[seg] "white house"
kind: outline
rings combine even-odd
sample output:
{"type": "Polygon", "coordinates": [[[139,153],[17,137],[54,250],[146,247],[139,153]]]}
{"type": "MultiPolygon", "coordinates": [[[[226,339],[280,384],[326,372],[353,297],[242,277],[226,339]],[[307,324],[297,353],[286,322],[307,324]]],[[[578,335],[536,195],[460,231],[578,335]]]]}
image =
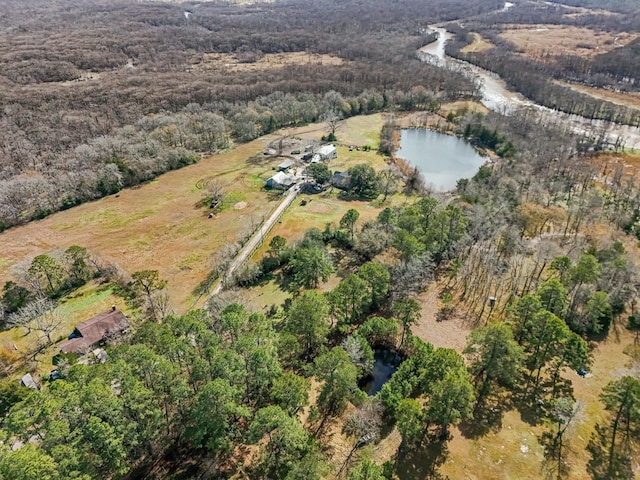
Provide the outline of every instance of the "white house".
{"type": "Polygon", "coordinates": [[[292,186],[296,180],[294,175],[288,175],[281,171],[274,175],[266,181],[266,186],[269,188],[284,190],[286,190],[292,186]]]}
{"type": "Polygon", "coordinates": [[[332,144],[328,144],[320,147],[315,153],[320,156],[321,160],[326,160],[333,159],[337,158],[337,152],[336,147],[332,144]]]}

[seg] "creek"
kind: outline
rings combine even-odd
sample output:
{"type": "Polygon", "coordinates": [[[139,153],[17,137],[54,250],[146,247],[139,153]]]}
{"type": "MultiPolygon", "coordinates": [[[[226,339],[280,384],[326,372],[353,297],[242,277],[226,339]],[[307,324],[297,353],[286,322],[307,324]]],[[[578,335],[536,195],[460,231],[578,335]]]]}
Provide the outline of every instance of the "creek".
{"type": "MultiPolygon", "coordinates": [[[[508,89],[504,81],[494,73],[467,62],[452,58],[446,55],[445,48],[447,42],[453,35],[445,29],[437,26],[430,26],[429,31],[438,33],[438,39],[418,50],[418,57],[423,61],[442,67],[462,71],[479,82],[481,95],[481,102],[489,109],[509,116],[520,109],[524,108],[537,114],[543,123],[556,125],[577,134],[595,137],[603,136],[612,144],[618,143],[628,148],[640,150],[640,128],[626,125],[617,124],[601,120],[594,120],[577,115],[569,114],[548,108],[531,101],[519,94],[508,89]]],[[[507,2],[505,8],[517,8],[507,2]]]]}

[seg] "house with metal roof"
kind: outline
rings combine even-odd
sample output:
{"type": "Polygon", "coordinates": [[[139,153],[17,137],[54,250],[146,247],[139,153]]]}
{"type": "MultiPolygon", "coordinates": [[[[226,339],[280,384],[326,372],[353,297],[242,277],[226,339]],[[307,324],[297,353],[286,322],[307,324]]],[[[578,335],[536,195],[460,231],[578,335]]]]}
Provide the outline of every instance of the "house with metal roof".
{"type": "Polygon", "coordinates": [[[77,325],[67,341],[60,345],[60,353],[86,353],[102,342],[113,336],[125,332],[130,326],[126,316],[114,306],[111,310],[98,315],[77,325]]]}
{"type": "Polygon", "coordinates": [[[315,154],[319,155],[321,160],[325,161],[328,160],[337,158],[337,151],[336,147],[332,144],[328,144],[322,146],[315,151],[315,154]]]}
{"type": "Polygon", "coordinates": [[[295,175],[289,175],[281,171],[274,175],[266,181],[266,187],[274,189],[285,190],[289,189],[296,181],[295,175]]]}
{"type": "Polygon", "coordinates": [[[285,160],[277,166],[278,171],[282,171],[286,172],[289,168],[293,166],[295,162],[292,160],[289,159],[285,160]]]}

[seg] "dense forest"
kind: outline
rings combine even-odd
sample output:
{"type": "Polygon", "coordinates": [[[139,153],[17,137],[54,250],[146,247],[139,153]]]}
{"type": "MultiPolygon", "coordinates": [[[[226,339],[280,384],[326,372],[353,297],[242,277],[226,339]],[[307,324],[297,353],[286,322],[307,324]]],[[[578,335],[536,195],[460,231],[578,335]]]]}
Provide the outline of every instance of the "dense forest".
{"type": "MultiPolygon", "coordinates": [[[[385,111],[378,149],[387,162],[381,171],[357,161],[348,168],[349,182],[338,191],[327,186],[333,172],[324,163],[307,168],[306,174],[327,190],[322,194],[348,205],[345,214],[289,239],[276,233],[265,241],[263,254],[225,278],[223,265],[193,293],[207,298],[201,307],[175,313],[167,302],[171,281],[152,268],[131,272],[79,244],[47,251],[12,266],[13,278],[0,288],[1,327],[19,335],[38,334],[38,344],[22,351],[8,341],[0,350],[0,480],[256,478],[322,480],[444,479],[456,436],[472,444],[498,434],[514,411],[539,451],[541,468],[520,478],[570,479],[576,470],[596,480],[633,480],[640,467],[639,297],[640,184],[628,165],[638,157],[603,154],[598,136],[576,134],[565,124],[543,124],[531,110],[514,111],[508,116],[473,108],[478,84],[463,71],[442,69],[417,61],[415,50],[430,40],[425,25],[460,20],[451,53],[498,70],[500,65],[523,66],[522,79],[556,77],[637,89],[637,78],[604,67],[574,78],[569,62],[517,63],[496,32],[525,11],[532,22],[583,22],[583,16],[550,18],[559,6],[526,2],[500,13],[503,2],[479,0],[384,1],[289,1],[241,6],[220,2],[177,4],[86,1],[6,0],[0,7],[0,102],[0,230],[113,193],[283,127],[385,111]],[[421,174],[394,157],[404,112],[426,112],[434,128],[461,137],[487,156],[487,163],[445,195],[429,191],[421,174]],[[87,286],[113,293],[130,314],[131,328],[123,335],[107,335],[102,343],[106,358],[57,353],[55,375],[40,378],[40,388],[28,389],[17,381],[18,372],[42,370],[42,357],[66,339],[61,308],[87,286]],[[426,305],[435,308],[438,325],[464,318],[466,339],[459,349],[433,346],[417,332],[426,305]],[[396,369],[377,393],[368,391],[378,353],[392,353],[396,369]],[[333,60],[254,68],[270,54],[330,55],[333,60]],[[471,32],[480,32],[496,45],[493,51],[462,54],[471,32]],[[602,366],[601,346],[624,338],[615,346],[628,364],[602,366]],[[237,68],[211,63],[210,54],[228,54],[237,68]],[[599,386],[577,383],[597,369],[599,386]],[[398,439],[391,452],[377,448],[394,436],[398,439]],[[216,278],[225,286],[220,294],[208,295],[216,278]],[[264,295],[264,285],[274,286],[278,296],[264,295]]],[[[612,10],[631,13],[634,3],[609,0],[612,10]]],[[[630,44],[609,54],[638,59],[630,44]]],[[[610,118],[633,120],[635,113],[617,108],[610,118]]],[[[587,115],[593,103],[575,96],[573,107],[584,100],[580,112],[587,115]]],[[[592,116],[609,112],[603,103],[592,116]]],[[[562,2],[590,6],[589,0],[562,2]]]]}
{"type": "MultiPolygon", "coordinates": [[[[2,296],[11,326],[43,331],[51,343],[56,299],[95,278],[112,285],[140,317],[135,331],[108,346],[109,360],[95,365],[78,364],[75,354],[58,358],[58,378],[37,392],[3,381],[0,479],[126,478],[193,478],[199,474],[225,478],[326,478],[331,475],[352,479],[437,478],[455,425],[466,437],[477,438],[497,428],[508,409],[517,409],[533,423],[547,425],[538,440],[545,446],[546,468],[557,478],[564,478],[572,468],[565,460],[571,444],[566,430],[580,412],[566,370],[589,371],[593,342],[619,328],[639,329],[633,311],[640,285],[635,261],[620,240],[603,244],[582,234],[586,225],[612,221],[625,242],[621,221],[639,207],[612,201],[615,187],[604,191],[593,186],[588,156],[580,153],[579,138],[539,125],[532,119],[459,114],[454,127],[471,141],[488,146],[510,144],[496,168],[483,167],[473,178],[459,181],[455,200],[446,203],[422,193],[420,183],[406,177],[407,202],[384,208],[374,221],[362,222],[356,208],[322,230],[310,228],[298,242],[274,235],[261,262],[248,264],[223,293],[210,297],[205,310],[193,310],[181,316],[163,310],[162,291],[168,283],[151,269],[126,275],[78,245],[58,255],[39,254],[26,268],[22,280],[5,284],[2,296]],[[443,321],[457,309],[478,320],[462,354],[450,348],[436,348],[411,333],[420,316],[419,294],[435,281],[445,285],[443,321]],[[235,285],[248,289],[274,278],[292,297],[262,313],[251,311],[235,285]],[[400,366],[376,396],[369,396],[360,388],[372,370],[376,350],[391,349],[400,357],[400,366]],[[376,464],[369,448],[394,424],[402,438],[395,462],[376,464]],[[340,420],[351,451],[340,466],[330,461],[329,428],[340,420]],[[410,470],[414,457],[430,452],[423,471],[410,470]],[[317,288],[337,271],[341,278],[335,287],[322,291],[317,288]],[[532,146],[545,137],[545,151],[532,146]],[[540,236],[550,226],[557,236],[540,236]]],[[[631,375],[612,380],[600,394],[605,408],[589,444],[589,472],[594,479],[632,479],[636,461],[640,381],[631,375]]],[[[349,170],[354,180],[346,193],[354,198],[374,199],[383,193],[382,175],[364,163],[349,170]]]]}
{"type": "Polygon", "coordinates": [[[153,178],[156,174],[196,161],[200,155],[222,150],[232,141],[245,141],[283,126],[296,125],[318,120],[324,113],[336,111],[347,116],[394,107],[409,109],[440,101],[474,97],[476,85],[460,72],[447,72],[417,61],[414,50],[430,40],[421,31],[426,24],[489,11],[499,5],[500,1],[433,2],[427,12],[420,1],[393,3],[380,1],[363,10],[358,2],[284,2],[239,6],[215,2],[187,5],[116,2],[53,2],[30,0],[27,4],[4,2],[0,7],[0,73],[2,114],[0,121],[0,230],[153,178]],[[206,55],[213,53],[231,54],[237,63],[253,63],[269,53],[331,54],[343,60],[339,65],[311,62],[254,70],[231,70],[219,64],[208,67],[206,55]]]}

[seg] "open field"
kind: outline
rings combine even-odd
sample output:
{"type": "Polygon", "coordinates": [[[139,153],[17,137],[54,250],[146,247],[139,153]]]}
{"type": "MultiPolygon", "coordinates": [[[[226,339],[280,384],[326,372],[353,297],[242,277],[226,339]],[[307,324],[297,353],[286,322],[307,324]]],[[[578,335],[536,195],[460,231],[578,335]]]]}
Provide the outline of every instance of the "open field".
{"type": "Polygon", "coordinates": [[[318,65],[341,65],[345,63],[344,60],[337,56],[325,54],[317,54],[302,52],[286,52],[280,53],[266,54],[254,61],[242,62],[236,55],[221,53],[203,53],[195,62],[192,68],[197,71],[204,72],[215,70],[225,70],[234,72],[253,71],[257,71],[275,68],[282,68],[294,65],[305,65],[309,64],[318,65]]]}
{"type": "Polygon", "coordinates": [[[535,59],[539,59],[548,55],[554,56],[567,54],[585,57],[590,57],[608,52],[619,46],[625,45],[639,37],[639,33],[622,33],[598,31],[590,29],[563,25],[540,24],[515,28],[508,28],[499,34],[502,38],[514,44],[516,49],[523,55],[535,59]]]}
{"type": "Polygon", "coordinates": [[[473,42],[467,46],[460,50],[463,53],[467,53],[482,52],[490,49],[496,46],[492,42],[484,38],[478,33],[473,33],[473,42]]]}
{"type": "Polygon", "coordinates": [[[240,233],[246,231],[276,204],[262,189],[261,177],[269,177],[271,165],[247,165],[245,161],[262,150],[265,140],[259,139],[222,154],[205,159],[194,165],[168,173],[138,188],[125,190],[117,194],[55,214],[45,219],[12,229],[0,234],[3,261],[0,267],[0,282],[10,278],[12,266],[41,253],[74,245],[82,245],[103,258],[115,262],[130,273],[145,269],[158,269],[162,278],[168,279],[171,299],[178,306],[186,306],[192,290],[206,275],[209,268],[208,257],[225,243],[236,242],[240,233]],[[223,183],[232,203],[244,202],[242,211],[228,207],[211,219],[207,218],[207,211],[195,206],[204,193],[196,187],[197,180],[213,176],[219,178],[223,183]]]}
{"type": "MultiPolygon", "coordinates": [[[[240,236],[254,229],[279,201],[279,196],[262,190],[263,180],[270,176],[281,159],[261,157],[259,162],[246,161],[260,154],[266,145],[280,136],[273,134],[239,146],[229,151],[202,160],[198,163],[166,174],[147,184],[49,216],[44,219],[0,233],[0,242],[3,246],[0,256],[0,284],[10,279],[15,266],[41,253],[74,245],[87,247],[98,256],[116,263],[130,273],[144,269],[157,269],[169,282],[168,288],[172,302],[181,312],[191,304],[191,291],[204,279],[210,268],[210,256],[225,244],[237,242],[240,236]],[[209,177],[217,178],[224,184],[227,195],[224,208],[212,219],[207,218],[208,210],[195,207],[204,194],[196,186],[199,180],[209,177]]],[[[339,220],[342,213],[359,202],[343,202],[335,198],[321,207],[322,202],[311,202],[308,207],[292,208],[292,221],[301,232],[313,225],[313,209],[322,209],[314,214],[320,228],[329,219],[339,220]]],[[[350,118],[338,133],[342,143],[369,144],[375,146],[382,122],[382,115],[350,118]]],[[[348,147],[340,146],[338,150],[339,157],[329,165],[332,170],[343,169],[360,162],[370,162],[377,170],[385,165],[382,157],[373,152],[349,152],[348,147]]],[[[326,132],[322,123],[283,132],[308,140],[318,139],[326,132]]],[[[289,235],[286,227],[282,234],[289,235]]],[[[286,215],[282,223],[288,222],[286,215]]]]}

